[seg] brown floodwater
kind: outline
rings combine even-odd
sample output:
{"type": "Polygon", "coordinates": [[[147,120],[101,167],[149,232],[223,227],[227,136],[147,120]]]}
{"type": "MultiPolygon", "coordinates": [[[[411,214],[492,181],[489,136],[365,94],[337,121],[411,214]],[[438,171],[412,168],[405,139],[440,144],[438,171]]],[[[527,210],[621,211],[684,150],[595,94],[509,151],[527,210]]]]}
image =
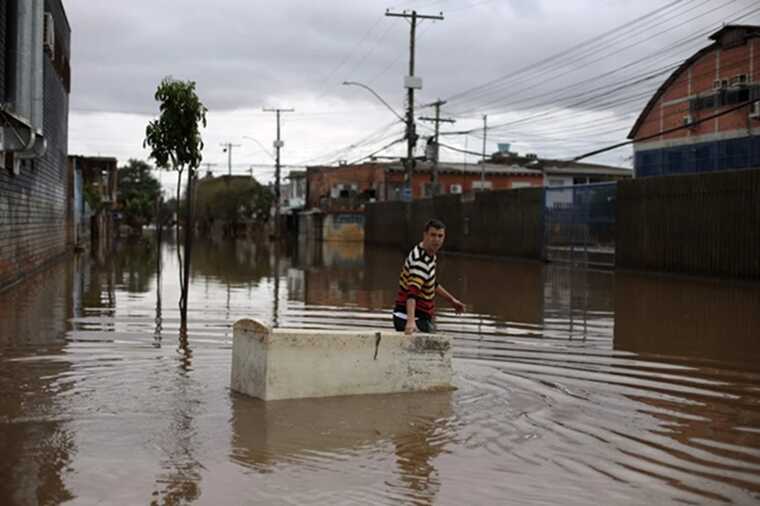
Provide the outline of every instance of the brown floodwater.
{"type": "Polygon", "coordinates": [[[125,243],[103,258],[87,255],[58,263],[0,295],[0,504],[330,504],[756,504],[760,502],[760,285],[662,277],[442,254],[439,280],[468,305],[463,316],[441,306],[438,327],[454,337],[455,392],[262,402],[230,392],[231,324],[241,317],[255,317],[274,325],[312,328],[387,327],[403,252],[346,243],[276,246],[259,243],[209,240],[197,243],[192,267],[188,340],[179,340],[177,251],[167,243],[159,253],[150,241],[125,243]],[[164,265],[160,279],[155,275],[158,260],[164,265]]]}

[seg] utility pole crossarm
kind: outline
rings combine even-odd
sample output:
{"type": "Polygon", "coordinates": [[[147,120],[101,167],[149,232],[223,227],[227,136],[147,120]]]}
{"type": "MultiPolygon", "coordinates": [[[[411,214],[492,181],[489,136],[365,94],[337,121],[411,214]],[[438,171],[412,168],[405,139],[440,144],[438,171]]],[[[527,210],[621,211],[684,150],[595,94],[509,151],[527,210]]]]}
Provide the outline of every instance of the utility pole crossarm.
{"type": "Polygon", "coordinates": [[[456,120],[448,118],[437,118],[426,117],[421,117],[417,118],[422,121],[437,122],[454,123],[457,121],[456,120]]]}
{"type": "Polygon", "coordinates": [[[446,101],[439,100],[429,105],[435,106],[435,118],[424,117],[420,117],[419,120],[435,122],[434,149],[433,164],[431,173],[432,191],[434,196],[438,194],[438,172],[439,150],[438,144],[440,123],[444,122],[449,123],[455,123],[454,119],[440,117],[440,109],[442,105],[446,104],[446,101]]]}
{"type": "Polygon", "coordinates": [[[411,13],[406,12],[398,13],[390,12],[390,10],[386,10],[385,16],[390,17],[398,17],[409,18],[416,17],[416,19],[444,20],[443,14],[439,12],[439,15],[428,15],[416,14],[416,10],[411,13]]]}

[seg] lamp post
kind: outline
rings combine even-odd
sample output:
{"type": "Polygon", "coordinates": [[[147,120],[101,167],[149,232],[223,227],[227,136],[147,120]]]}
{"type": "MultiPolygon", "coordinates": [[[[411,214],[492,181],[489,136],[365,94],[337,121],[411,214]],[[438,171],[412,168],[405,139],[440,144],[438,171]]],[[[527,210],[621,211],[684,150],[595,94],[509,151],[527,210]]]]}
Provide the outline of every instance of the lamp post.
{"type": "MultiPolygon", "coordinates": [[[[381,96],[368,86],[362,83],[354,81],[345,81],[341,84],[348,86],[358,86],[368,91],[376,98],[389,110],[402,122],[407,123],[407,136],[409,136],[411,131],[410,123],[408,119],[406,119],[390,106],[388,102],[384,100],[381,96]]],[[[406,161],[407,173],[408,175],[410,173],[409,168],[413,161],[408,156],[406,161]]],[[[411,196],[411,178],[410,176],[408,181],[410,193],[411,196]]],[[[411,150],[409,150],[410,154],[411,150]]]]}
{"type": "Polygon", "coordinates": [[[387,108],[401,121],[404,122],[407,121],[397,112],[377,93],[373,89],[366,85],[362,83],[354,81],[344,81],[341,85],[352,86],[357,86],[362,88],[370,92],[374,96],[387,108]]]}
{"type": "Polygon", "coordinates": [[[267,149],[261,142],[254,138],[249,136],[242,136],[243,139],[245,139],[253,141],[259,146],[261,150],[265,152],[270,158],[274,160],[275,159],[274,155],[267,150],[267,149]]]}

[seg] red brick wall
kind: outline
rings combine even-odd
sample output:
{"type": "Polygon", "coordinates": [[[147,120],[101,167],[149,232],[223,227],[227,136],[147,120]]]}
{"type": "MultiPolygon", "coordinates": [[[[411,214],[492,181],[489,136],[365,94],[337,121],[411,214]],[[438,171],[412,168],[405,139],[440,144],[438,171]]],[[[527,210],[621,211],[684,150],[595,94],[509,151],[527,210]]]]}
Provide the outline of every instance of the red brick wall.
{"type": "MultiPolygon", "coordinates": [[[[680,74],[668,87],[644,119],[636,135],[637,139],[654,135],[661,131],[681,126],[684,118],[689,112],[687,97],[707,93],[713,89],[713,84],[716,79],[729,79],[738,74],[752,74],[751,80],[757,82],[760,78],[760,42],[755,38],[748,40],[746,44],[727,49],[713,49],[699,58],[688,68],[682,70],[680,74]],[[754,60],[751,66],[750,59],[754,60]]],[[[735,130],[747,127],[747,109],[741,109],[713,120],[709,120],[689,129],[680,130],[661,136],[662,140],[678,139],[735,130]]],[[[716,108],[699,111],[694,116],[694,120],[717,114],[728,107],[716,108]]]]}
{"type": "Polygon", "coordinates": [[[374,164],[359,165],[338,167],[312,167],[307,170],[307,208],[319,207],[321,198],[330,196],[331,188],[338,184],[345,183],[352,183],[357,184],[360,193],[368,189],[376,189],[379,193],[384,182],[384,165],[374,164]]]}

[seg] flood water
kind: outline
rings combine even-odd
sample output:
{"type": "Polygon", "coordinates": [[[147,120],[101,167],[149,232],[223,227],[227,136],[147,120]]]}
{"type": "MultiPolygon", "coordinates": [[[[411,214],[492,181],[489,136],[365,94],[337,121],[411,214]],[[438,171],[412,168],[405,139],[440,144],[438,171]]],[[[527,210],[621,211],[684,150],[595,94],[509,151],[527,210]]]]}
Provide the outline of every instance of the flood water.
{"type": "Polygon", "coordinates": [[[442,254],[439,281],[467,304],[467,313],[459,317],[441,303],[438,328],[454,336],[455,392],[262,402],[229,391],[233,321],[248,316],[276,325],[312,328],[387,327],[403,253],[345,243],[278,246],[240,241],[197,243],[192,266],[188,340],[179,341],[177,253],[170,243],[159,254],[151,241],[121,243],[116,251],[101,258],[86,255],[60,262],[0,296],[0,504],[332,504],[760,504],[760,285],[569,269],[558,266],[442,254]],[[164,265],[160,282],[155,273],[158,260],[164,265]]]}

